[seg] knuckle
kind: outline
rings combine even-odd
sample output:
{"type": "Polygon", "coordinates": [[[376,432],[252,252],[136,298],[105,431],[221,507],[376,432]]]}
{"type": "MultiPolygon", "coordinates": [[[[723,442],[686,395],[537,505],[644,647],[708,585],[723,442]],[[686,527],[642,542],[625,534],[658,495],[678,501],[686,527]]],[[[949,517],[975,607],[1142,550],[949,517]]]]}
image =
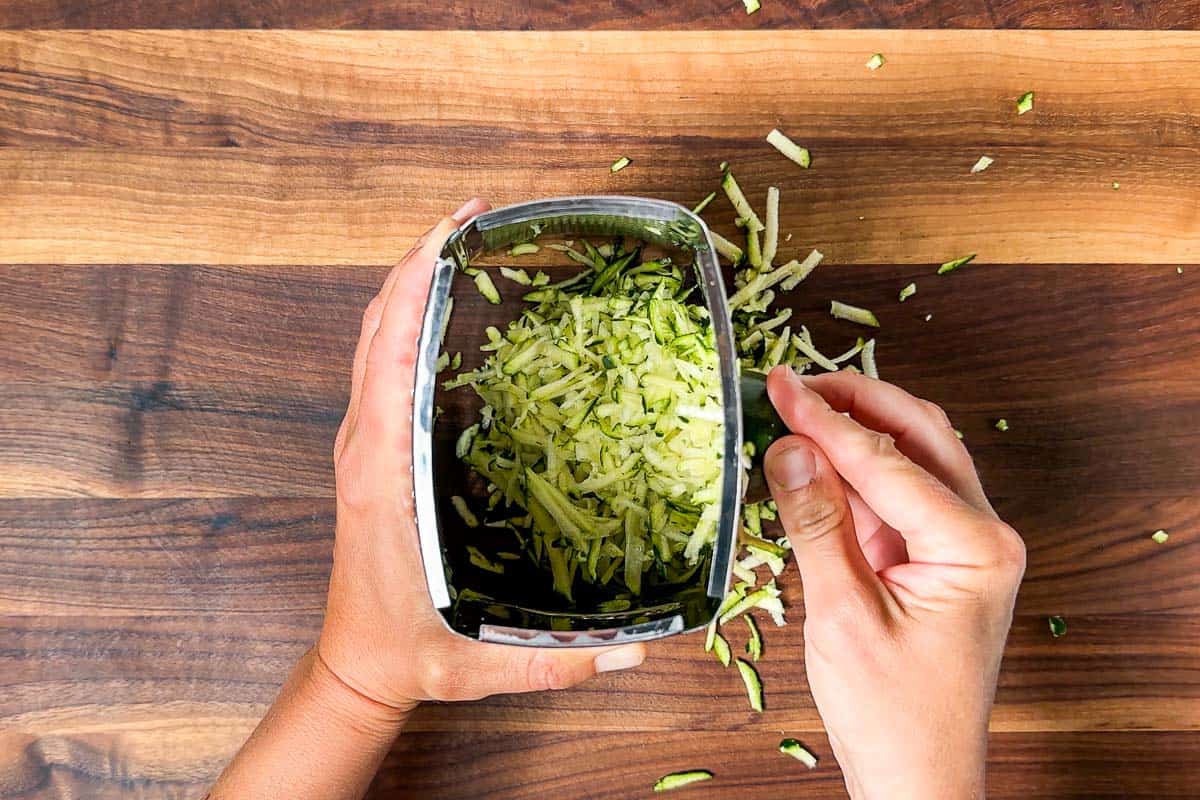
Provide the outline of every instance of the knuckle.
{"type": "Polygon", "coordinates": [[[361,466],[357,449],[351,445],[342,449],[335,462],[335,494],[339,505],[350,510],[361,510],[370,507],[374,499],[370,485],[364,478],[364,471],[361,466]]]}
{"type": "Polygon", "coordinates": [[[1025,570],[1027,562],[1026,548],[1023,539],[1012,527],[1002,522],[997,522],[998,529],[996,537],[996,561],[1004,574],[1014,576],[1018,582],[1025,570]]]}
{"type": "Polygon", "coordinates": [[[851,597],[847,596],[829,606],[811,610],[806,616],[803,630],[806,643],[822,653],[828,654],[832,657],[844,657],[847,651],[854,648],[855,643],[861,640],[864,629],[869,623],[861,605],[851,597]]]}
{"type": "Polygon", "coordinates": [[[921,402],[926,413],[940,428],[949,429],[953,427],[951,420],[945,410],[938,404],[930,401],[922,400],[921,402]]]}
{"type": "Polygon", "coordinates": [[[867,459],[883,459],[892,458],[898,455],[894,438],[888,434],[876,431],[868,431],[864,449],[867,459]]]}
{"type": "Polygon", "coordinates": [[[526,668],[526,682],[530,689],[536,691],[568,689],[574,683],[571,670],[565,664],[546,652],[539,651],[534,653],[527,663],[526,668]]]}
{"type": "Polygon", "coordinates": [[[459,699],[460,688],[455,671],[448,664],[445,658],[429,658],[424,660],[420,669],[420,685],[425,695],[434,700],[443,701],[451,701],[459,699]]]}
{"type": "Polygon", "coordinates": [[[362,330],[365,332],[375,329],[378,325],[381,319],[383,308],[383,303],[382,296],[376,295],[369,303],[364,311],[362,319],[362,330]]]}
{"type": "Polygon", "coordinates": [[[845,503],[839,502],[822,492],[810,489],[800,492],[791,505],[790,524],[790,532],[806,540],[816,540],[839,530],[846,522],[848,515],[848,509],[845,503]]]}

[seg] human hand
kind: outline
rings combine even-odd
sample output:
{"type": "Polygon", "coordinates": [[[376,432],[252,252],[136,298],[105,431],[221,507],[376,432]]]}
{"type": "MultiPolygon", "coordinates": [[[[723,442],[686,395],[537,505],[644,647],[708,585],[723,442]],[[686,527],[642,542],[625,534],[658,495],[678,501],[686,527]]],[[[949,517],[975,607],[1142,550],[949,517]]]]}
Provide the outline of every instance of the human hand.
{"type": "Polygon", "coordinates": [[[781,366],[768,377],[769,396],[793,434],[775,442],[765,456],[765,472],[800,568],[805,599],[805,664],[812,692],[852,798],[934,799],[983,798],[988,723],[1002,653],[1025,560],[1025,548],[1019,535],[997,517],[986,498],[969,455],[940,408],[886,383],[846,372],[802,377],[781,366]]]}
{"type": "Polygon", "coordinates": [[[417,343],[435,261],[446,238],[463,222],[489,208],[482,200],[472,200],[424,235],[387,278],[378,296],[367,306],[354,359],[349,407],[334,444],[337,497],[337,528],[325,621],[317,648],[319,658],[337,678],[363,696],[403,712],[424,700],[470,700],[492,694],[566,688],[603,671],[635,667],[645,658],[642,644],[590,649],[547,650],[473,642],[450,633],[432,605],[425,582],[416,529],[413,496],[411,420],[417,343]]]}

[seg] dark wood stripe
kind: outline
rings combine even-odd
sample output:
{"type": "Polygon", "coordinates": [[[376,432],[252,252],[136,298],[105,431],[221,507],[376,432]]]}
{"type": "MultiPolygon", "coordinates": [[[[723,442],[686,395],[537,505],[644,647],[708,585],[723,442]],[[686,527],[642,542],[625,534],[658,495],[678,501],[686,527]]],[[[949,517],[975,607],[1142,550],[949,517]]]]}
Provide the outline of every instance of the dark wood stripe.
{"type": "MultiPolygon", "coordinates": [[[[332,496],[331,444],[344,409],[348,369],[362,309],[385,273],[383,269],[72,268],[60,270],[61,281],[44,282],[45,267],[0,268],[7,291],[0,299],[0,333],[8,345],[0,358],[0,496],[71,495],[171,497],[251,495],[332,496]]],[[[1200,478],[1200,464],[1194,457],[1200,435],[1200,362],[1181,344],[1200,334],[1200,270],[1153,266],[1064,266],[1031,268],[980,264],[938,278],[931,267],[822,267],[789,299],[824,351],[839,353],[865,330],[827,317],[831,298],[875,308],[881,320],[879,359],[883,376],[946,407],[974,453],[989,490],[1000,499],[1048,502],[1065,517],[1082,497],[1173,500],[1188,497],[1200,478]],[[918,282],[918,295],[901,305],[894,295],[909,279],[918,282]],[[1011,424],[1006,434],[991,428],[999,416],[1011,424]]],[[[505,324],[514,308],[489,306],[468,289],[451,330],[451,348],[467,350],[468,367],[478,357],[472,325],[505,324]]],[[[1164,524],[1147,517],[1142,528],[1164,524]]]]}
{"type": "Polygon", "coordinates": [[[281,4],[258,0],[200,0],[170,6],[126,0],[115,3],[55,2],[51,0],[34,0],[0,8],[0,28],[278,28],[538,30],[600,29],[635,30],[697,30],[805,28],[1014,28],[1193,29],[1200,24],[1200,12],[1189,1],[1112,4],[1098,0],[1074,0],[1068,3],[1041,3],[1024,0],[956,0],[948,3],[923,0],[895,3],[884,0],[807,0],[803,2],[764,0],[761,11],[749,17],[737,0],[665,0],[649,3],[555,0],[521,0],[499,3],[477,0],[436,4],[419,0],[352,0],[335,4],[306,0],[281,4]]]}
{"type": "MultiPolygon", "coordinates": [[[[0,648],[0,719],[6,728],[35,728],[38,717],[56,712],[64,730],[96,715],[94,705],[110,707],[113,727],[145,703],[174,703],[243,724],[260,714],[285,678],[289,664],[316,640],[320,613],[301,612],[221,613],[133,617],[0,615],[4,646],[0,648]]],[[[411,722],[411,730],[453,732],[557,731],[563,734],[592,731],[820,731],[821,723],[804,678],[801,615],[793,611],[796,623],[780,629],[765,620],[766,654],[758,666],[766,687],[767,713],[761,717],[749,710],[740,678],[703,651],[703,633],[655,642],[645,664],[632,672],[603,676],[569,691],[520,696],[499,696],[475,703],[424,706],[411,722]]],[[[1200,698],[1200,678],[1193,666],[1200,655],[1200,615],[1147,614],[1111,616],[1069,615],[1067,636],[1052,640],[1043,616],[1019,616],[1014,623],[1001,675],[992,729],[999,731],[1084,730],[1200,730],[1193,711],[1200,698]]],[[[790,580],[786,592],[796,603],[800,582],[790,580]]],[[[732,629],[734,649],[744,644],[732,629]]]]}
{"type": "MultiPolygon", "coordinates": [[[[752,793],[827,799],[846,798],[841,775],[824,734],[807,734],[800,738],[821,760],[812,772],[777,752],[780,732],[716,733],[673,732],[655,735],[652,746],[638,735],[524,733],[508,736],[421,733],[403,737],[384,766],[369,796],[377,800],[418,796],[430,798],[488,797],[505,798],[584,797],[600,800],[647,796],[654,780],[669,771],[704,768],[716,773],[713,781],[690,791],[699,797],[752,793]]],[[[1192,797],[1200,774],[1200,737],[1186,733],[1110,732],[1088,733],[997,734],[992,737],[988,773],[988,797],[1027,800],[1118,800],[1192,797]]]]}
{"type": "MultiPolygon", "coordinates": [[[[323,498],[242,498],[218,500],[0,500],[0,613],[53,617],[92,614],[102,617],[129,618],[196,614],[256,615],[271,612],[318,612],[323,608],[334,524],[333,500],[323,498]]],[[[1018,603],[1018,613],[1037,619],[1050,614],[1074,615],[1200,612],[1200,587],[1193,578],[1200,569],[1197,509],[1189,498],[1154,503],[1083,494],[1068,508],[1039,497],[997,500],[997,509],[1025,537],[1029,565],[1018,603]],[[1167,545],[1155,544],[1148,535],[1159,526],[1173,532],[1167,545]]]]}

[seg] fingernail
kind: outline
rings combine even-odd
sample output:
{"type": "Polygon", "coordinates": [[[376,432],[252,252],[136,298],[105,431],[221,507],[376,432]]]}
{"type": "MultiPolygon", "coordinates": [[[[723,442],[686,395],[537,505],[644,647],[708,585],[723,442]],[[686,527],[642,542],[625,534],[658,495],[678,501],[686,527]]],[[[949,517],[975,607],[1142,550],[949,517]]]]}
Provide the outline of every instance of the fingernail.
{"type": "Polygon", "coordinates": [[[464,221],[467,213],[473,205],[477,203],[478,199],[476,198],[471,198],[456,211],[451,215],[453,219],[460,223],[464,221]]]}
{"type": "Polygon", "coordinates": [[[644,661],[645,653],[643,648],[634,646],[635,647],[624,647],[604,652],[595,657],[594,666],[597,673],[630,669],[638,666],[644,661]]]}
{"type": "Polygon", "coordinates": [[[815,475],[816,467],[815,458],[810,448],[803,445],[798,445],[780,453],[771,460],[770,476],[773,482],[782,489],[789,491],[800,489],[811,483],[815,475]]]}

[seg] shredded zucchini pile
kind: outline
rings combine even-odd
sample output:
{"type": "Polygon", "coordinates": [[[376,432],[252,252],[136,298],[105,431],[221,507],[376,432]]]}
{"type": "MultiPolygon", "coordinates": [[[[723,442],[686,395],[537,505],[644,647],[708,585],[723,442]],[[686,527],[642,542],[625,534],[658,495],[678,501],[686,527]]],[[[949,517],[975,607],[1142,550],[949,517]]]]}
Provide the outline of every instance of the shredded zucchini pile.
{"type": "Polygon", "coordinates": [[[706,308],[688,302],[683,270],[666,258],[642,261],[640,248],[626,251],[619,242],[599,249],[585,243],[585,251],[568,250],[587,269],[567,281],[534,289],[523,298],[534,304],[503,332],[489,327],[486,363],[444,384],[447,389],[469,384],[484,402],[480,420],[459,438],[457,455],[489,481],[490,505],[518,512],[505,523],[516,531],[531,530],[530,558],[552,572],[554,589],[570,601],[576,579],[604,586],[616,580],[634,595],[641,594],[646,573],[668,584],[688,580],[717,535],[723,450],[722,418],[718,360],[706,308]]]}

